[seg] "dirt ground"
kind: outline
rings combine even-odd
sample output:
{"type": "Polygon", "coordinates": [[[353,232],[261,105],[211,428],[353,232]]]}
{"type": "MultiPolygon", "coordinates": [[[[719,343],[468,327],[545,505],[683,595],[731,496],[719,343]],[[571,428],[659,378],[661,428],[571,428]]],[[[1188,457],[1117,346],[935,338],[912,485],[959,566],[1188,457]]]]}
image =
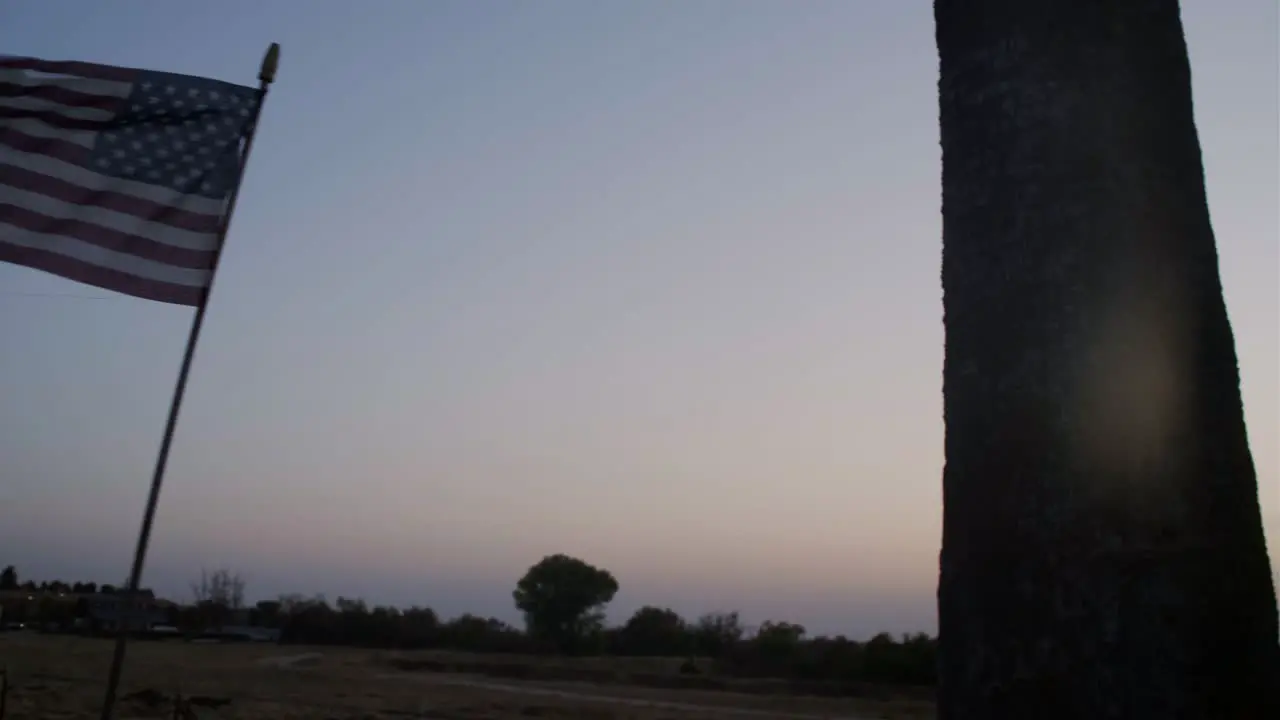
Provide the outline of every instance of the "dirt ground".
{"type": "MultiPolygon", "coordinates": [[[[130,642],[116,720],[172,718],[173,696],[187,697],[200,720],[383,720],[413,718],[428,720],[497,720],[532,718],[591,720],[689,720],[696,718],[727,720],[932,720],[934,714],[928,702],[904,700],[879,701],[783,697],[565,682],[528,682],[457,673],[402,670],[405,658],[455,657],[459,654],[393,653],[342,648],[265,645],[203,645],[174,641],[130,642]]],[[[97,720],[113,645],[109,640],[12,632],[0,634],[0,666],[8,670],[7,720],[97,720]]]]}

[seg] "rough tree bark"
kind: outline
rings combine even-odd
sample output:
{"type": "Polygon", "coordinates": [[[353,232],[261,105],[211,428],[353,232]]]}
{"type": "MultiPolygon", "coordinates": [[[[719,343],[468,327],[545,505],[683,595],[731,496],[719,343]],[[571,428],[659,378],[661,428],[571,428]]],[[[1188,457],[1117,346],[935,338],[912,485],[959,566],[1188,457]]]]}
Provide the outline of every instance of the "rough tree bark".
{"type": "Polygon", "coordinates": [[[1224,304],[1192,105],[1189,64],[1177,0],[935,0],[943,170],[943,281],[946,335],[944,516],[939,589],[940,667],[939,703],[941,720],[1227,720],[1280,717],[1275,694],[1280,681],[1276,599],[1244,422],[1233,337],[1224,304]]]}

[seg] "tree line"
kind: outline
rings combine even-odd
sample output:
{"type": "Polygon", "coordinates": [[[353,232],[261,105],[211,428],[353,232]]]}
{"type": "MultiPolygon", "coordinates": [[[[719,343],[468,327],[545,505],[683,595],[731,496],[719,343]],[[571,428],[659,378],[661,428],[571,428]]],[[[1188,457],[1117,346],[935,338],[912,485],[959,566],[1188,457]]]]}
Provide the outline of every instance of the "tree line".
{"type": "MultiPolygon", "coordinates": [[[[122,588],[109,584],[100,584],[93,582],[75,582],[69,583],[58,580],[37,582],[29,579],[20,581],[16,568],[10,565],[0,570],[0,592],[9,592],[24,591],[30,593],[95,594],[113,594],[119,592],[122,588]]],[[[144,593],[153,594],[149,589],[144,593]]]]}
{"type": "MultiPolygon", "coordinates": [[[[170,623],[188,635],[205,634],[242,624],[277,630],[282,644],[339,645],[405,650],[440,649],[480,653],[683,658],[680,672],[693,675],[710,673],[742,678],[775,678],[832,683],[852,682],[903,685],[932,685],[935,680],[936,639],[922,633],[897,637],[882,633],[862,642],[841,636],[810,636],[802,624],[772,619],[749,631],[736,611],[711,612],[689,620],[670,608],[645,605],[619,626],[606,625],[604,611],[620,587],[612,572],[560,553],[541,559],[519,579],[511,597],[524,618],[523,629],[494,618],[468,614],[445,620],[429,607],[368,606],[363,600],[340,597],[331,603],[322,595],[290,594],[250,604],[246,602],[244,577],[226,568],[203,572],[191,586],[191,601],[168,608],[170,623]]],[[[110,585],[18,582],[17,572],[11,566],[0,572],[0,591],[21,589],[40,592],[120,592],[110,585]]],[[[35,620],[66,624],[69,610],[47,601],[21,608],[35,620]]]]}

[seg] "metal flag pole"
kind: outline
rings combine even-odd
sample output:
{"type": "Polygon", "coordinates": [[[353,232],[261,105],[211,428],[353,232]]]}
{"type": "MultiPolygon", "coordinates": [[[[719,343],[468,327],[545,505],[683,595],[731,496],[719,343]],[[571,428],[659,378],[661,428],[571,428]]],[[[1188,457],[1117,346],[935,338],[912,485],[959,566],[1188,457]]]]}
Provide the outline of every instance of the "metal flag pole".
{"type": "Polygon", "coordinates": [[[231,190],[219,230],[217,248],[211,267],[210,281],[195,312],[186,345],[155,465],[125,596],[126,600],[125,610],[121,615],[100,718],[104,720],[111,720],[124,662],[132,612],[138,600],[137,596],[168,458],[192,363],[202,328],[208,302],[256,133],[258,121],[270,84],[274,81],[279,59],[280,48],[278,43],[272,43],[266,53],[259,72],[259,98],[248,126],[236,180],[231,190]]]}

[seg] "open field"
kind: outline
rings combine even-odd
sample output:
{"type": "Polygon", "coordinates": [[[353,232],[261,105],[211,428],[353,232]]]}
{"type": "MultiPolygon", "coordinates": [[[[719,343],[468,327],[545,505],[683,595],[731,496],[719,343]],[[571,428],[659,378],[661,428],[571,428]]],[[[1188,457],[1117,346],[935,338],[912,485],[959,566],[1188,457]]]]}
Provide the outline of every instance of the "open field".
{"type": "MultiPolygon", "coordinates": [[[[513,658],[506,659],[507,675],[501,678],[463,671],[480,667],[479,656],[429,651],[405,653],[344,648],[261,645],[203,645],[178,642],[131,642],[116,717],[122,720],[171,717],[171,703],[164,699],[178,693],[195,700],[200,719],[219,720],[389,720],[394,717],[445,720],[500,720],[537,717],[588,720],[691,720],[695,718],[749,720],[931,720],[934,714],[928,700],[807,698],[554,680],[510,679],[513,658]]],[[[96,720],[112,649],[110,640],[20,632],[0,634],[0,665],[8,668],[10,679],[7,720],[96,720]]],[[[598,659],[582,660],[523,658],[548,670],[561,665],[567,678],[574,664],[620,673],[670,671],[670,661],[637,659],[598,659]]]]}

